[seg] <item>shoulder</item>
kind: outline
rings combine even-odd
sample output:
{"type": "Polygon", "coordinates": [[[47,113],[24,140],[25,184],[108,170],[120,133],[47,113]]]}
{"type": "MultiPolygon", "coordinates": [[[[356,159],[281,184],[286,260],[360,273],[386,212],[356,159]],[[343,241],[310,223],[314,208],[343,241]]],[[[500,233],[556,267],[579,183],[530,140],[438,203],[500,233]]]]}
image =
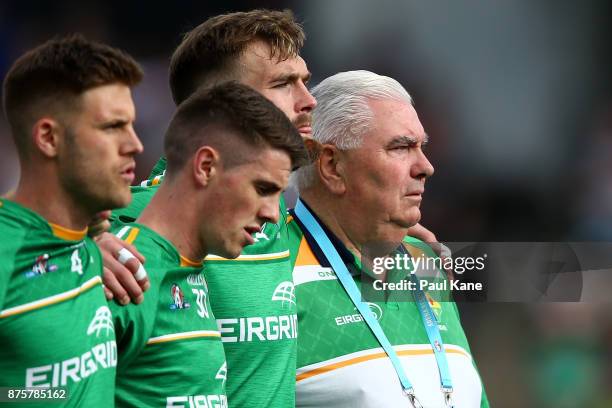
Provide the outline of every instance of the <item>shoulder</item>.
{"type": "Polygon", "coordinates": [[[129,206],[119,209],[113,210],[112,213],[111,219],[113,223],[122,222],[133,222],[139,217],[141,213],[151,200],[154,195],[157,191],[159,186],[146,187],[136,186],[131,187],[132,200],[129,206]]]}

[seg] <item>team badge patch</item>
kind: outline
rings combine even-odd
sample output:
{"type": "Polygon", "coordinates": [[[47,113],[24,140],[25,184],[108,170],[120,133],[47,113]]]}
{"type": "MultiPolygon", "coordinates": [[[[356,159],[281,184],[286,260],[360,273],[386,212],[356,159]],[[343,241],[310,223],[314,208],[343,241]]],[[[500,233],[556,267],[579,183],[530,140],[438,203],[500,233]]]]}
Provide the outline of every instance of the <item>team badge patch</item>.
{"type": "Polygon", "coordinates": [[[173,303],[170,304],[170,310],[185,309],[190,309],[190,304],[184,300],[184,294],[180,287],[179,287],[177,283],[174,283],[171,288],[171,295],[173,303]]]}
{"type": "Polygon", "coordinates": [[[44,254],[37,257],[35,262],[30,271],[25,272],[25,277],[29,278],[40,275],[55,271],[59,268],[57,265],[48,262],[50,255],[47,253],[44,254]]]}

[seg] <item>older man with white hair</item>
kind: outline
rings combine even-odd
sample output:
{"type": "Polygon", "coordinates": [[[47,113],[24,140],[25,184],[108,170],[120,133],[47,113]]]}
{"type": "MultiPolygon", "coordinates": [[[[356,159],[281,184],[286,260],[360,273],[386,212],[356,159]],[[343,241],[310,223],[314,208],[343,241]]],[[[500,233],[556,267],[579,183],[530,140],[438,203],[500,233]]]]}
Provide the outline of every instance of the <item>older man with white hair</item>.
{"type": "MultiPolygon", "coordinates": [[[[326,79],[312,90],[318,104],[313,115],[313,140],[310,147],[317,153],[314,163],[299,170],[292,178],[301,195],[288,221],[299,322],[296,405],[300,407],[395,407],[399,406],[428,407],[489,407],[488,402],[454,303],[435,299],[435,294],[413,288],[401,293],[387,293],[375,302],[363,302],[361,297],[369,271],[365,267],[366,253],[383,245],[407,257],[435,256],[425,244],[407,236],[407,230],[418,222],[421,215],[419,209],[426,179],[435,171],[422,150],[428,139],[407,91],[396,80],[365,71],[342,72],[326,79]]],[[[404,282],[416,279],[408,270],[404,282]]],[[[390,274],[381,279],[392,279],[390,274]]]]}

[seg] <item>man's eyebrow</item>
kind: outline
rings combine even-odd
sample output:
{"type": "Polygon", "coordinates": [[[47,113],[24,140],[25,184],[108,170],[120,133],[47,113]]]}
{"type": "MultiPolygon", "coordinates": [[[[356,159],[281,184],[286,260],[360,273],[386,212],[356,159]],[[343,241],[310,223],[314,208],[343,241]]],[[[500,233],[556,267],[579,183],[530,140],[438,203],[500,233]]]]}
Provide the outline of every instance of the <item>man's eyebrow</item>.
{"type": "Polygon", "coordinates": [[[393,148],[405,146],[412,146],[417,145],[420,141],[422,145],[426,145],[429,141],[429,137],[426,133],[421,140],[415,136],[406,135],[402,135],[395,137],[387,144],[387,148],[393,148]]]}
{"type": "Polygon", "coordinates": [[[274,182],[268,180],[262,179],[255,179],[254,184],[270,193],[272,193],[283,190],[282,186],[274,182]]]}
{"type": "Polygon", "coordinates": [[[310,80],[311,76],[311,74],[309,71],[306,75],[302,76],[296,72],[290,72],[288,73],[282,73],[272,78],[271,82],[295,82],[299,80],[301,80],[306,83],[310,80]]]}

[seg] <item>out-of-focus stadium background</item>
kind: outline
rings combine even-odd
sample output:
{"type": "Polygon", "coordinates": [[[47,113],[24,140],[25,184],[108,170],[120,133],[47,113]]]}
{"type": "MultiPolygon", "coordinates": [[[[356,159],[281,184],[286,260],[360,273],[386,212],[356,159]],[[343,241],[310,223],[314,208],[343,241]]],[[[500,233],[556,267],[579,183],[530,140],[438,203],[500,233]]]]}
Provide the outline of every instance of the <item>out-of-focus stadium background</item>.
{"type": "MultiPolygon", "coordinates": [[[[125,49],[144,65],[146,78],[136,90],[137,130],[146,148],[138,163],[138,180],[145,177],[160,154],[164,130],[174,108],[167,84],[167,62],[182,33],[214,14],[260,7],[292,9],[307,31],[307,42],[302,54],[313,74],[313,84],[341,70],[365,69],[397,78],[414,97],[418,113],[431,139],[428,154],[437,171],[426,187],[422,222],[443,241],[612,241],[612,42],[612,3],[606,0],[578,2],[528,1],[372,1],[362,0],[155,2],[133,1],[0,1],[0,74],[2,78],[17,55],[55,35],[77,32],[125,49]]],[[[461,304],[462,318],[491,401],[494,407],[612,407],[612,301],[605,303],[557,303],[541,305],[518,303],[461,304]]],[[[18,178],[18,163],[4,117],[0,121],[0,194],[14,187],[18,178]]]]}

